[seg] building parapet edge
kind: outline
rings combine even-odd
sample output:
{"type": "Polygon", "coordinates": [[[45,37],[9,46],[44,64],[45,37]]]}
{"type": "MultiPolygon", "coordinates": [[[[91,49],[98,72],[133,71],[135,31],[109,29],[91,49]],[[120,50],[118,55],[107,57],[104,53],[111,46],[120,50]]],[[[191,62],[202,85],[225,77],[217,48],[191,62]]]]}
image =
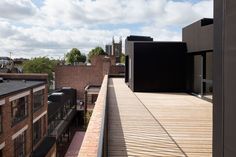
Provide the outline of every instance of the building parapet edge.
{"type": "Polygon", "coordinates": [[[93,113],[89,122],[87,130],[81,147],[79,152],[78,157],[85,157],[90,156],[99,157],[104,155],[103,153],[105,130],[106,126],[106,113],[107,97],[108,79],[108,75],[105,75],[103,80],[101,88],[94,108],[93,113]]]}

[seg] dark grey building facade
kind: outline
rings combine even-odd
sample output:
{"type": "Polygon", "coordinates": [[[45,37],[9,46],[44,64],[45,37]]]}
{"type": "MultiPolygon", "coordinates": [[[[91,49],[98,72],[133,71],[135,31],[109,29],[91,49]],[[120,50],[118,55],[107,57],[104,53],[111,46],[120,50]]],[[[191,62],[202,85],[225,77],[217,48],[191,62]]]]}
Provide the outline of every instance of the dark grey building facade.
{"type": "Polygon", "coordinates": [[[214,66],[213,73],[214,82],[213,95],[213,157],[236,157],[236,126],[235,122],[236,118],[236,97],[235,93],[236,85],[236,69],[235,71],[236,63],[236,30],[235,32],[236,24],[236,0],[214,0],[214,47],[213,62],[214,66]]]}
{"type": "Polygon", "coordinates": [[[185,42],[187,46],[187,69],[188,67],[186,80],[187,85],[186,88],[188,92],[207,97],[207,98],[212,99],[213,84],[212,71],[212,66],[213,44],[213,19],[205,18],[187,26],[183,28],[182,35],[183,42],[185,42]]]}

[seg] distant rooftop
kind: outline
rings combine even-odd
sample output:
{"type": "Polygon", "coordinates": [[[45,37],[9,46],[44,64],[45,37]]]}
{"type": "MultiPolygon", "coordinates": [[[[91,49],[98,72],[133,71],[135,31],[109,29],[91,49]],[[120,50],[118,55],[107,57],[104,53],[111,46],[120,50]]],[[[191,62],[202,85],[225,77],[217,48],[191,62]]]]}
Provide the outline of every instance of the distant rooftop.
{"type": "Polygon", "coordinates": [[[0,60],[11,60],[11,58],[7,57],[0,57],[0,60]]]}
{"type": "Polygon", "coordinates": [[[22,80],[3,80],[3,82],[0,82],[0,96],[1,96],[15,92],[26,89],[32,87],[40,85],[46,83],[43,81],[30,81],[26,80],[28,81],[22,80]]]}
{"type": "Polygon", "coordinates": [[[88,93],[92,94],[93,93],[97,93],[98,94],[100,90],[101,86],[92,85],[88,85],[85,89],[88,93]]]}
{"type": "Polygon", "coordinates": [[[127,37],[127,40],[130,41],[153,41],[153,38],[152,38],[148,36],[141,36],[131,35],[127,37]]]}

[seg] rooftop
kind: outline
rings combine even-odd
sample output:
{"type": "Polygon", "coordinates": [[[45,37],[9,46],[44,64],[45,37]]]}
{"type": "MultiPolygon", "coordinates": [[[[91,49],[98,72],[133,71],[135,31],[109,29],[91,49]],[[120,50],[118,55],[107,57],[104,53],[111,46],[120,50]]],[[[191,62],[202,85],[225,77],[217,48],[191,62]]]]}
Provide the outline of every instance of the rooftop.
{"type": "Polygon", "coordinates": [[[0,96],[1,96],[15,92],[27,89],[31,87],[33,87],[46,83],[43,81],[36,81],[20,80],[2,80],[4,81],[0,83],[0,96]]]}
{"type": "Polygon", "coordinates": [[[121,78],[104,78],[104,80],[85,136],[80,152],[79,156],[100,156],[105,153],[109,156],[212,156],[212,103],[203,100],[191,95],[184,93],[135,93],[131,91],[121,78]],[[105,130],[109,130],[106,134],[105,130]]]}
{"type": "Polygon", "coordinates": [[[128,156],[163,156],[212,156],[212,104],[200,99],[185,93],[134,93],[128,88],[123,79],[111,78],[109,79],[108,96],[108,103],[109,107],[108,114],[109,123],[108,124],[108,156],[110,157],[119,155],[128,156]]]}
{"type": "Polygon", "coordinates": [[[88,85],[85,89],[86,90],[88,94],[98,94],[100,90],[101,86],[92,85],[88,85]]]}

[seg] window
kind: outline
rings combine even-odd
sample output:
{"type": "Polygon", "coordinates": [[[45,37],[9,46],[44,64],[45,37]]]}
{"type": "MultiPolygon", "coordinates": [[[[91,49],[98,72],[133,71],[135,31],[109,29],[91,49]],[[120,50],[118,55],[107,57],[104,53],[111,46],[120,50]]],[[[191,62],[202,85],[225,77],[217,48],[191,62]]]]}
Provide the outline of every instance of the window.
{"type": "Polygon", "coordinates": [[[87,104],[95,104],[96,101],[98,96],[97,94],[87,94],[87,104]]]}
{"type": "Polygon", "coordinates": [[[92,94],[92,103],[94,104],[96,102],[98,95],[96,94],[92,94]]]}
{"type": "Polygon", "coordinates": [[[41,119],[38,120],[38,121],[33,124],[33,144],[36,145],[39,141],[41,137],[41,119]]]}
{"type": "Polygon", "coordinates": [[[39,109],[39,108],[43,106],[44,102],[44,90],[40,90],[36,92],[34,92],[33,97],[34,97],[33,110],[35,111],[39,109]]]}
{"type": "Polygon", "coordinates": [[[24,96],[26,97],[22,97],[18,99],[14,100],[11,102],[12,112],[12,123],[13,125],[18,122],[25,118],[27,115],[28,109],[27,105],[28,107],[28,96],[24,96]]]}
{"type": "Polygon", "coordinates": [[[14,156],[17,157],[25,157],[26,155],[26,131],[24,131],[24,132],[14,139],[14,156]]]}

